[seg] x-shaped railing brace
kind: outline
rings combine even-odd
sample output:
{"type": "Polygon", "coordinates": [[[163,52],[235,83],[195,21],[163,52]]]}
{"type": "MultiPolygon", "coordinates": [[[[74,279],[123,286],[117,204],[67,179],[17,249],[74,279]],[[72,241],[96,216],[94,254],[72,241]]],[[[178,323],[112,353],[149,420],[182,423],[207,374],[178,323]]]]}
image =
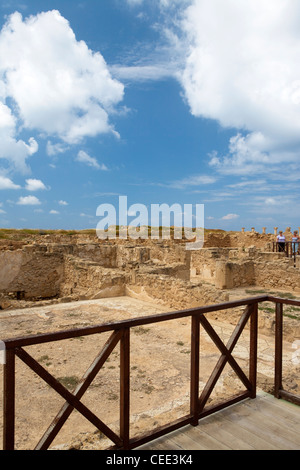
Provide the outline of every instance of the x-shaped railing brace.
{"type": "Polygon", "coordinates": [[[42,450],[47,449],[74,409],[81,413],[83,416],[93,424],[119,447],[122,447],[122,440],[107,426],[91,411],[80,401],[85,392],[100,370],[103,365],[122,337],[124,331],[117,331],[112,334],[99,354],[95,359],[84,375],[73,393],[69,392],[65,387],[23,349],[18,347],[16,350],[16,355],[60,395],[67,401],[61,409],[37,445],[35,450],[42,450]]]}
{"type": "Polygon", "coordinates": [[[229,363],[248,390],[252,390],[252,384],[233,357],[232,352],[249,318],[253,312],[253,306],[248,306],[243,313],[226,346],[224,344],[205,316],[199,316],[199,321],[222,354],[217,363],[212,373],[203,390],[198,402],[198,413],[201,414],[212,392],[214,387],[218,380],[227,362],[229,363]]]}

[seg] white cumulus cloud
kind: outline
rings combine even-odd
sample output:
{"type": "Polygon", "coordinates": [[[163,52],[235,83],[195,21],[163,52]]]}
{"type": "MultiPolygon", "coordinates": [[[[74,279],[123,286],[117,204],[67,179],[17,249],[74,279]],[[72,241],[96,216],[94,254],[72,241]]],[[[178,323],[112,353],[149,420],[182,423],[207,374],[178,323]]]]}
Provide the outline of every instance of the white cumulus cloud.
{"type": "Polygon", "coordinates": [[[223,127],[238,129],[245,135],[238,134],[230,144],[227,155],[216,156],[213,162],[221,172],[241,174],[248,170],[257,172],[264,168],[285,163],[292,165],[299,164],[300,138],[300,65],[299,57],[300,41],[300,31],[299,27],[300,15],[299,5],[293,0],[252,0],[248,2],[233,0],[192,0],[185,10],[181,24],[186,51],[186,58],[182,73],[178,75],[190,110],[194,116],[217,120],[223,127]]]}
{"type": "Polygon", "coordinates": [[[17,203],[19,205],[40,205],[41,203],[37,197],[30,195],[31,196],[20,197],[17,203]]]}
{"type": "Polygon", "coordinates": [[[98,52],[91,51],[84,41],[78,41],[67,20],[58,11],[53,10],[23,19],[22,15],[17,12],[9,16],[0,33],[0,136],[2,144],[0,150],[0,158],[5,158],[19,169],[26,170],[26,158],[38,150],[38,144],[33,136],[28,142],[18,139],[18,131],[19,125],[28,132],[39,132],[39,134],[61,140],[62,144],[48,145],[48,153],[61,152],[63,145],[78,144],[83,138],[96,136],[103,133],[112,133],[118,135],[110,123],[110,114],[123,98],[124,88],[120,82],[112,78],[103,56],[98,52]]]}
{"type": "Polygon", "coordinates": [[[0,175],[0,190],[15,189],[20,189],[20,186],[13,183],[13,182],[10,178],[3,176],[0,175]]]}
{"type": "Polygon", "coordinates": [[[239,218],[239,215],[235,214],[228,214],[224,216],[223,215],[222,220],[233,220],[239,218]]]}
{"type": "Polygon", "coordinates": [[[47,190],[45,189],[47,189],[45,185],[41,180],[35,179],[27,179],[26,181],[26,185],[25,189],[29,191],[47,190]]]}
{"type": "MultiPolygon", "coordinates": [[[[0,150],[0,159],[4,159],[9,162],[9,166],[24,173],[28,172],[28,167],[26,161],[27,158],[37,152],[38,148],[38,144],[34,138],[30,137],[27,144],[23,139],[18,139],[17,132],[17,119],[13,114],[10,108],[3,103],[0,95],[0,143],[1,141],[0,150]]],[[[1,63],[0,65],[0,86],[1,84],[1,63]]]]}
{"type": "Polygon", "coordinates": [[[99,164],[96,158],[92,157],[86,152],[82,150],[80,150],[77,155],[76,160],[77,161],[85,164],[98,170],[102,170],[106,172],[107,168],[104,164],[99,164]]]}

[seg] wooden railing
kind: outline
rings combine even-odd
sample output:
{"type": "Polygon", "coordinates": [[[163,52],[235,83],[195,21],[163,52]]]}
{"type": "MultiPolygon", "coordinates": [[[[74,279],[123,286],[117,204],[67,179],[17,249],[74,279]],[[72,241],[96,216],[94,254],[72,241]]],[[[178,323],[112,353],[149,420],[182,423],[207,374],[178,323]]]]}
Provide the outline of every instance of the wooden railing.
{"type": "Polygon", "coordinates": [[[281,243],[279,242],[273,242],[273,252],[284,252],[287,257],[296,259],[295,258],[298,253],[298,249],[299,243],[289,241],[281,243]]]}
{"type": "Polygon", "coordinates": [[[110,449],[132,449],[188,424],[197,426],[201,418],[249,397],[256,398],[258,318],[258,303],[267,301],[275,303],[276,330],[275,337],[275,397],[284,398],[300,405],[300,397],[284,390],[282,383],[283,305],[286,304],[300,306],[300,302],[268,296],[261,296],[247,299],[180,311],[144,317],[96,326],[12,339],[4,340],[6,356],[4,367],[4,401],[3,448],[7,450],[14,450],[15,443],[15,357],[19,358],[37,374],[66,401],[60,411],[36,446],[36,450],[47,450],[74,409],[80,413],[112,441],[113,445],[110,449]],[[190,413],[171,423],[134,438],[130,438],[130,330],[135,327],[173,320],[191,317],[191,351],[190,374],[190,413]],[[111,331],[111,336],[84,375],[78,385],[72,393],[66,388],[26,351],[23,347],[102,333],[111,331]],[[80,400],[118,343],[120,343],[120,431],[118,435],[113,431],[88,408],[80,400]],[[219,350],[221,355],[199,398],[200,329],[201,325],[219,350]],[[245,387],[245,391],[214,405],[207,406],[208,400],[227,362],[231,366],[245,387]],[[246,306],[226,346],[206,317],[208,313],[240,307],[246,306]],[[249,374],[245,374],[232,355],[234,348],[249,321],[249,374]]]}

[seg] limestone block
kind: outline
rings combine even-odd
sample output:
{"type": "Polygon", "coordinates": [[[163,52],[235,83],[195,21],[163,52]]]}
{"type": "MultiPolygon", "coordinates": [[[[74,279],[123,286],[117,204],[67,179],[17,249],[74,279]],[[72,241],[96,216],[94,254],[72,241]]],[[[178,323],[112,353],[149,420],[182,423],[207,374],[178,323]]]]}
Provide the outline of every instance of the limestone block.
{"type": "Polygon", "coordinates": [[[8,251],[0,252],[0,290],[7,290],[20,273],[21,268],[23,261],[23,253],[21,249],[16,251],[8,251]]]}
{"type": "Polygon", "coordinates": [[[226,263],[227,262],[222,261],[218,261],[217,260],[216,265],[215,285],[215,286],[220,289],[224,289],[228,288],[227,270],[226,263]]]}

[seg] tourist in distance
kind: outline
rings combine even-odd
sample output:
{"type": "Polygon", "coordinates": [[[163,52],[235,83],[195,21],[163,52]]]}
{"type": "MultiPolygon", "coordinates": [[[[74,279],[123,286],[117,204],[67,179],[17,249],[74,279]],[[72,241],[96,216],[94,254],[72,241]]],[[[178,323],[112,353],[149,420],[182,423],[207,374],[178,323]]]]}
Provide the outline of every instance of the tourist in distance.
{"type": "Polygon", "coordinates": [[[278,251],[281,252],[285,251],[285,243],[286,239],[282,231],[280,231],[278,237],[277,235],[278,251]]]}
{"type": "Polygon", "coordinates": [[[299,241],[298,232],[296,231],[294,231],[292,239],[293,252],[294,254],[298,254],[299,252],[299,241]]]}

